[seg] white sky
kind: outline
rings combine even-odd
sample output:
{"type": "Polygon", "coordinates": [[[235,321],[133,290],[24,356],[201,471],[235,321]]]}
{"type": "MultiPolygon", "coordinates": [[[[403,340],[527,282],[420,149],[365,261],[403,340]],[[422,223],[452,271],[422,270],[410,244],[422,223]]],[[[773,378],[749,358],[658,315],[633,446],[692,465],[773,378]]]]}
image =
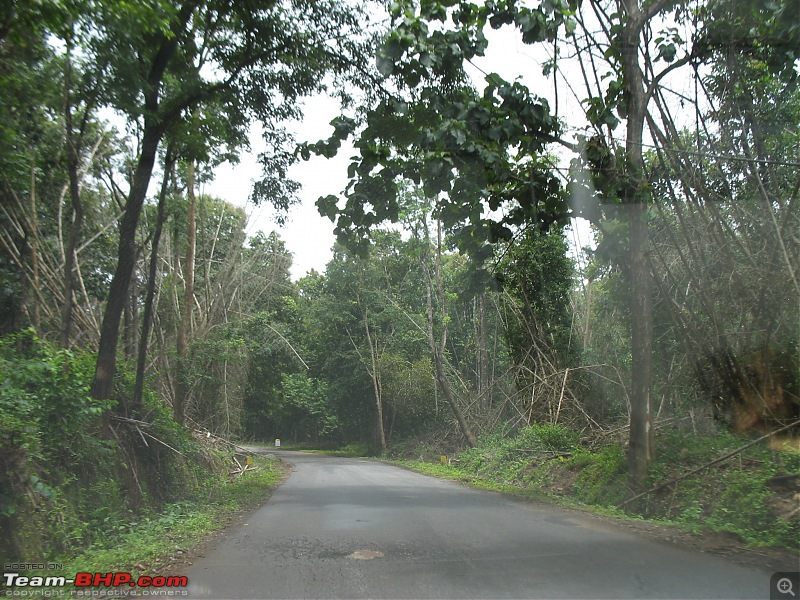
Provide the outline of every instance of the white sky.
{"type": "MultiPolygon", "coordinates": [[[[340,195],[347,182],[347,168],[354,153],[352,146],[344,145],[333,160],[314,156],[310,161],[297,164],[290,171],[290,177],[303,185],[298,195],[302,202],[290,210],[288,222],[280,228],[274,221],[275,213],[271,206],[254,206],[247,202],[254,182],[261,173],[256,157],[263,148],[263,142],[255,129],[251,134],[252,152],[241,157],[241,162],[235,166],[225,164],[217,169],[215,180],[204,185],[200,192],[213,195],[240,206],[248,206],[251,233],[277,231],[294,257],[291,274],[294,281],[303,276],[312,268],[322,273],[332,256],[331,249],[334,243],[333,226],[329,219],[320,216],[314,204],[318,198],[329,194],[340,195]]],[[[475,61],[476,68],[468,67],[479,90],[484,88],[484,75],[479,71],[496,72],[509,81],[514,81],[518,76],[535,93],[547,98],[554,109],[553,81],[542,75],[539,62],[548,59],[541,44],[535,47],[523,44],[515,29],[507,27],[499,31],[486,30],[490,41],[487,56],[475,61]]],[[[306,101],[304,121],[288,126],[298,140],[314,142],[329,137],[333,130],[329,124],[332,119],[340,114],[337,102],[327,97],[316,97],[306,101]]],[[[559,91],[559,112],[561,117],[582,116],[583,112],[561,81],[559,91]]],[[[591,243],[591,232],[586,222],[572,228],[573,245],[579,248],[591,243]]]]}
{"type": "MultiPolygon", "coordinates": [[[[344,145],[333,159],[312,156],[311,160],[293,165],[288,176],[303,185],[298,194],[301,202],[290,209],[288,222],[282,227],[275,223],[276,211],[269,205],[255,206],[247,201],[252,190],[253,182],[261,176],[261,168],[256,157],[265,147],[258,130],[251,131],[251,152],[242,156],[239,164],[234,166],[226,163],[217,169],[215,180],[204,185],[201,191],[240,206],[245,206],[250,217],[249,233],[277,231],[294,257],[291,272],[293,280],[297,280],[313,268],[322,273],[332,256],[331,249],[334,243],[333,224],[329,219],[319,215],[315,203],[320,196],[341,193],[347,182],[347,170],[353,150],[351,146],[344,145]]],[[[300,142],[305,141],[315,142],[329,137],[334,131],[329,122],[340,113],[337,101],[321,96],[307,101],[305,107],[305,117],[302,123],[293,123],[289,128],[300,142]]]]}

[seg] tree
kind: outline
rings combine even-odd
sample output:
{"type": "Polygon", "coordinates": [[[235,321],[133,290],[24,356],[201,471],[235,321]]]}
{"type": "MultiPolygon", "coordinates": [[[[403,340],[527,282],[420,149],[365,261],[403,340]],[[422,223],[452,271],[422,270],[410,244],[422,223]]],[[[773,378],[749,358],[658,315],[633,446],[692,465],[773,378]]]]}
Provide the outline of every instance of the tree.
{"type": "MultiPolygon", "coordinates": [[[[71,213],[71,222],[66,246],[64,250],[64,282],[63,301],[61,313],[61,346],[69,349],[72,328],[75,285],[75,272],[77,260],[76,251],[82,233],[84,218],[84,207],[81,195],[81,181],[83,177],[81,166],[82,154],[91,134],[92,119],[98,98],[98,86],[96,81],[79,81],[81,74],[76,68],[73,52],[75,40],[72,29],[67,29],[64,34],[66,44],[63,79],[65,146],[65,152],[71,213]]],[[[94,150],[102,143],[104,134],[100,132],[94,150]]],[[[92,155],[86,160],[91,161],[92,155]]]]}
{"type": "Polygon", "coordinates": [[[297,186],[283,177],[291,156],[286,147],[290,141],[280,128],[281,119],[299,115],[299,97],[325,88],[324,76],[331,72],[339,81],[362,61],[359,13],[336,2],[275,4],[271,2],[232,3],[189,0],[176,6],[162,2],[139,6],[112,3],[100,4],[84,23],[85,46],[105,78],[105,100],[141,126],[140,148],[121,223],[117,267],[110,284],[108,300],[102,324],[97,367],[92,392],[96,398],[107,398],[111,394],[120,321],[136,256],[135,235],[160,142],[169,130],[186,124],[195,108],[219,101],[224,107],[233,148],[241,147],[246,127],[252,119],[258,119],[272,142],[272,152],[261,157],[267,176],[254,188],[257,201],[268,197],[277,205],[288,205],[297,186]],[[339,41],[334,51],[328,40],[339,41]]]}
{"type": "Polygon", "coordinates": [[[477,446],[477,440],[466,418],[445,371],[445,353],[448,341],[448,325],[450,318],[448,312],[448,298],[443,286],[442,267],[442,223],[436,219],[436,235],[435,242],[431,237],[428,220],[429,214],[426,206],[418,213],[416,222],[411,225],[414,238],[419,244],[419,258],[422,268],[425,286],[427,338],[434,366],[436,379],[457,422],[465,441],[471,447],[477,446]]]}
{"type": "MultiPolygon", "coordinates": [[[[396,329],[392,313],[386,305],[386,299],[382,295],[391,293],[391,278],[385,270],[387,266],[384,258],[393,250],[393,242],[397,241],[395,236],[375,234],[380,241],[372,257],[360,257],[341,250],[329,265],[325,299],[321,302],[329,319],[332,312],[339,315],[335,318],[335,335],[341,336],[341,342],[347,349],[335,353],[338,362],[348,355],[359,373],[358,380],[364,375],[368,377],[372,409],[373,435],[368,436],[374,439],[379,453],[384,454],[387,450],[385,399],[388,392],[383,383],[383,359],[392,344],[396,329]]],[[[330,376],[341,376],[341,368],[330,376]]]]}
{"type": "Polygon", "coordinates": [[[192,315],[194,304],[194,282],[196,238],[195,205],[195,163],[191,159],[187,167],[187,194],[188,198],[187,219],[187,247],[184,265],[184,291],[181,314],[178,327],[177,340],[178,367],[176,391],[173,406],[175,420],[180,424],[184,423],[188,392],[186,382],[187,337],[190,335],[192,324],[192,315]]]}
{"type": "Polygon", "coordinates": [[[697,77],[693,102],[694,131],[666,113],[667,102],[661,93],[654,96],[661,122],[649,119],[649,125],[661,146],[648,157],[654,172],[654,191],[669,201],[654,214],[653,272],[659,301],[668,317],[658,336],[680,347],[687,360],[678,362],[701,390],[717,418],[729,420],[734,431],[775,428],[788,424],[800,405],[798,386],[788,364],[796,363],[798,271],[800,249],[788,232],[797,228],[797,182],[793,159],[784,150],[796,143],[796,131],[781,124],[797,120],[797,70],[792,58],[798,56],[796,17],[787,3],[776,3],[768,7],[751,3],[710,2],[700,11],[709,57],[704,78],[697,77]]]}
{"type": "Polygon", "coordinates": [[[154,306],[157,283],[159,250],[163,228],[166,218],[166,205],[170,179],[175,164],[174,145],[168,145],[164,159],[164,171],[162,183],[158,199],[156,220],[153,235],[149,263],[147,284],[137,359],[136,374],[134,393],[131,403],[132,410],[136,410],[141,406],[150,332],[152,327],[154,306]]]}
{"type": "Polygon", "coordinates": [[[43,336],[56,338],[66,347],[76,341],[89,346],[95,341],[95,290],[92,279],[104,277],[104,238],[108,223],[114,219],[108,194],[100,187],[100,167],[118,153],[117,136],[96,117],[96,84],[80,59],[74,56],[74,14],[48,2],[36,6],[19,6],[0,54],[0,78],[6,99],[4,103],[0,177],[3,198],[2,227],[4,275],[8,276],[4,290],[15,290],[9,297],[11,312],[4,324],[18,328],[26,317],[43,336]],[[90,269],[85,267],[88,258],[100,259],[90,269]],[[50,43],[51,38],[65,40],[63,47],[50,43]],[[28,21],[40,10],[35,25],[28,21]]]}
{"type": "MultiPolygon", "coordinates": [[[[629,463],[631,488],[642,486],[653,451],[651,404],[652,372],[652,292],[650,285],[648,210],[653,182],[644,162],[645,127],[654,132],[651,104],[679,69],[696,68],[709,58],[716,23],[711,19],[695,32],[691,47],[666,20],[686,23],[692,14],[681,5],[669,1],[608,3],[597,0],[580,5],[576,2],[548,2],[532,8],[509,1],[479,6],[466,2],[393,3],[393,24],[378,59],[379,70],[401,90],[400,97],[389,97],[370,109],[355,144],[361,154],[351,167],[351,179],[343,207],[332,197],[319,199],[320,212],[336,220],[339,237],[357,241],[373,223],[397,218],[397,184],[404,178],[423,183],[427,195],[436,199],[445,227],[460,225],[460,243],[480,262],[491,254],[491,243],[511,238],[516,227],[532,223],[545,226],[573,215],[585,216],[601,226],[623,213],[627,222],[627,254],[621,265],[629,286],[632,364],[629,463]],[[551,57],[544,65],[545,74],[559,74],[561,39],[571,46],[585,85],[576,95],[585,108],[584,118],[595,135],[572,142],[561,139],[560,127],[547,102],[532,95],[521,82],[508,83],[495,74],[487,75],[482,96],[473,91],[464,76],[463,63],[483,54],[489,43],[483,31],[487,25],[495,29],[513,25],[527,44],[548,43],[551,57]],[[561,182],[555,175],[545,147],[555,142],[575,152],[571,181],[561,182]],[[623,121],[625,125],[625,146],[619,148],[612,132],[623,121]],[[568,205],[566,192],[585,201],[568,205]],[[599,55],[605,72],[598,72],[599,55]]],[[[787,25],[788,13],[781,4],[767,28],[772,35],[783,26],[793,44],[797,39],[797,28],[787,25]]],[[[337,131],[335,138],[354,131],[354,124],[337,131]]],[[[331,141],[315,148],[320,152],[331,146],[331,141]]],[[[756,14],[750,3],[743,13],[756,14]]],[[[657,107],[663,118],[665,106],[657,107]]]]}

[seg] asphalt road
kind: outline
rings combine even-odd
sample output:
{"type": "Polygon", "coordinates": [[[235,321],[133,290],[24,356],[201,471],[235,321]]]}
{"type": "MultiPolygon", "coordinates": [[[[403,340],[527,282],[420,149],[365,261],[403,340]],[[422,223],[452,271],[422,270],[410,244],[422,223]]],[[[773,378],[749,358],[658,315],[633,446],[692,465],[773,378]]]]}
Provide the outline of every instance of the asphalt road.
{"type": "Polygon", "coordinates": [[[495,494],[424,476],[378,462],[282,452],[278,456],[294,465],[292,474],[267,503],[236,527],[188,572],[191,598],[714,598],[769,598],[770,574],[731,564],[719,558],[638,535],[582,513],[519,502],[495,494]]]}

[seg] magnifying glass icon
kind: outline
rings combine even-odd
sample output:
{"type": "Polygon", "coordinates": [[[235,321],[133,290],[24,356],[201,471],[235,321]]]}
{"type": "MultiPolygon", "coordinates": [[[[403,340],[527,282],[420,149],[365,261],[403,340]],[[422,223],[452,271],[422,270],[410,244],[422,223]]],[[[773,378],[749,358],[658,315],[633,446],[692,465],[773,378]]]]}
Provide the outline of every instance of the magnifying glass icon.
{"type": "Polygon", "coordinates": [[[793,591],[793,585],[792,581],[788,578],[782,578],[777,581],[776,586],[779,592],[783,594],[789,594],[793,597],[796,597],[796,595],[793,591]]]}

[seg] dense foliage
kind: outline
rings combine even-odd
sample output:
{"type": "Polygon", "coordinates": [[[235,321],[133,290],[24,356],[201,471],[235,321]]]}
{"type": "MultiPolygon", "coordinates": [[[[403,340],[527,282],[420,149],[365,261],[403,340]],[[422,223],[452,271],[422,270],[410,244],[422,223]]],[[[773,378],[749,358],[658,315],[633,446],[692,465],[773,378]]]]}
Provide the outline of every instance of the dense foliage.
{"type": "MultiPolygon", "coordinates": [[[[664,460],[692,444],[668,435],[670,424],[689,422],[730,445],[737,436],[768,434],[775,454],[764,460],[763,476],[778,476],[786,448],[796,450],[800,407],[800,223],[798,174],[800,15],[790,0],[669,2],[401,0],[382,7],[341,0],[130,2],[45,1],[13,3],[0,19],[0,521],[5,554],[36,559],[91,543],[123,515],[147,512],[200,490],[218,465],[191,438],[212,435],[330,447],[354,444],[378,455],[418,440],[436,440],[437,451],[468,449],[460,460],[475,474],[498,466],[479,449],[491,439],[502,471],[532,478],[525,451],[566,452],[585,467],[573,487],[584,502],[619,502],[670,471],[664,460]],[[250,199],[288,210],[300,185],[287,176],[289,167],[314,154],[332,157],[348,138],[354,147],[345,190],[331,190],[316,203],[339,237],[326,270],[291,279],[291,255],[278,233],[249,233],[243,198],[220,199],[196,192],[222,162],[237,162],[257,124],[267,144],[250,199]],[[308,96],[335,95],[343,107],[327,140],[295,140],[289,131],[308,96]],[[491,54],[505,36],[538,54],[541,72],[491,54]],[[580,441],[599,431],[624,433],[628,440],[605,445],[589,458],[580,441]],[[588,248],[574,241],[591,227],[588,248]]],[[[725,473],[732,492],[710,495],[728,511],[738,496],[753,506],[769,498],[744,472],[725,473]]],[[[775,523],[775,513],[764,508],[744,532],[775,523]]],[[[796,531],[797,511],[779,537],[796,531]]],[[[679,514],[696,512],[689,495],[679,514]]],[[[723,517],[704,509],[707,522],[723,517]]]]}
{"type": "Polygon", "coordinates": [[[0,458],[3,467],[0,479],[0,520],[3,530],[2,556],[7,562],[22,557],[48,556],[55,557],[92,543],[115,530],[120,520],[146,506],[153,507],[191,496],[210,477],[201,466],[200,450],[193,443],[187,431],[177,426],[158,398],[151,394],[146,399],[144,414],[135,416],[146,421],[146,428],[136,431],[119,422],[109,425],[103,421],[114,403],[93,399],[89,394],[94,358],[90,353],[64,350],[38,338],[32,330],[4,338],[0,344],[0,366],[5,376],[0,392],[0,417],[4,426],[0,435],[0,458]]]}

